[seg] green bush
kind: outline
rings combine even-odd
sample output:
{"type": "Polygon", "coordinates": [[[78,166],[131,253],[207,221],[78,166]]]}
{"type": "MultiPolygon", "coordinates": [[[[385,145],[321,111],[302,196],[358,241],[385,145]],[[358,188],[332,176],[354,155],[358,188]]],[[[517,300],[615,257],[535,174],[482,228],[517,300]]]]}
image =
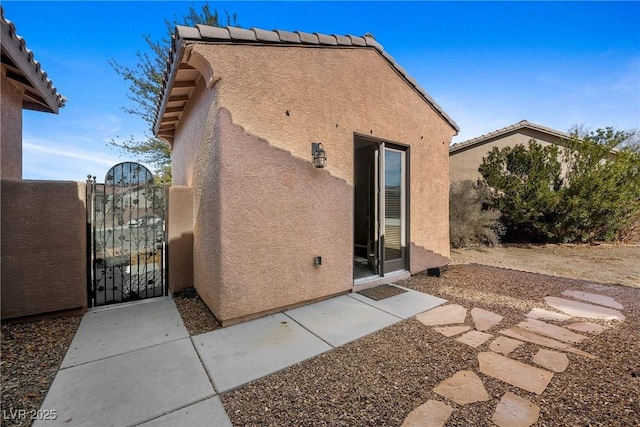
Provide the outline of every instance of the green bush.
{"type": "Polygon", "coordinates": [[[499,221],[500,213],[490,208],[491,195],[487,186],[481,183],[474,183],[468,180],[450,184],[449,203],[450,233],[451,246],[456,248],[479,244],[492,245],[499,243],[499,238],[502,233],[502,227],[499,221]]]}
{"type": "Polygon", "coordinates": [[[577,131],[572,132],[569,139],[561,144],[567,148],[559,149],[556,145],[542,146],[532,139],[526,148],[522,145],[500,149],[494,148],[483,161],[479,170],[493,192],[493,202],[502,214],[502,221],[507,231],[506,240],[533,242],[583,242],[618,239],[640,215],[640,155],[633,145],[627,144],[635,134],[607,128],[580,135],[577,131]]]}

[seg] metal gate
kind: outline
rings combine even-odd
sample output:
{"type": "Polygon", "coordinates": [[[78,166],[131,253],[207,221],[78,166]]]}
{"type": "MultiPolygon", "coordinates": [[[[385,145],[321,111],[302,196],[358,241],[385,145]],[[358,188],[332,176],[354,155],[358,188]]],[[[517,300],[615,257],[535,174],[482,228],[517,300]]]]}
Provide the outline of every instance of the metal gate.
{"type": "Polygon", "coordinates": [[[137,163],[125,162],[113,166],[107,173],[104,184],[96,183],[96,177],[88,176],[87,188],[88,258],[89,263],[88,284],[89,306],[92,307],[167,295],[165,243],[165,215],[167,204],[167,186],[154,185],[153,174],[145,167],[137,163]]]}

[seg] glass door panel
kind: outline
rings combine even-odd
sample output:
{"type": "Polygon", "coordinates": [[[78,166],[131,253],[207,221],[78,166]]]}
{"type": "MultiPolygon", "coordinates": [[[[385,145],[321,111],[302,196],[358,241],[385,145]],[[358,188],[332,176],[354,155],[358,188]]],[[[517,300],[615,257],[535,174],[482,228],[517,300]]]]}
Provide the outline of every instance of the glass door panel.
{"type": "Polygon", "coordinates": [[[384,252],[385,272],[387,272],[404,269],[405,229],[405,152],[388,148],[384,148],[384,206],[383,210],[384,216],[384,252]]]}

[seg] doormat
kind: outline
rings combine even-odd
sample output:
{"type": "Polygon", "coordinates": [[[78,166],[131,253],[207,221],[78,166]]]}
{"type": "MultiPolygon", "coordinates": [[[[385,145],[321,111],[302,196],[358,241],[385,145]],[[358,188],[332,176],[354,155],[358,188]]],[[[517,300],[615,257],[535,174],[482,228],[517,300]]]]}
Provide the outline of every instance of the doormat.
{"type": "Polygon", "coordinates": [[[381,300],[397,295],[407,292],[407,291],[398,287],[386,284],[356,292],[358,293],[372,299],[377,301],[381,300]]]}

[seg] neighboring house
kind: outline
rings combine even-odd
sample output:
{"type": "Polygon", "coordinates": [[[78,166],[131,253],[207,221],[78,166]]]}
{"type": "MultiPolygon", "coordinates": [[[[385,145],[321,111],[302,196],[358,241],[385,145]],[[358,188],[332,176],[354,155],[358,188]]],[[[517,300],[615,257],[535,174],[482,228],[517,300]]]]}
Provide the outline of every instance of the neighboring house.
{"type": "Polygon", "coordinates": [[[459,127],[371,36],[342,36],[200,25],[196,28],[178,27],[154,132],[172,145],[173,179],[169,202],[169,283],[173,290],[194,285],[204,301],[224,325],[380,283],[391,281],[449,263],[448,190],[448,146],[459,127]],[[326,150],[326,168],[316,168],[311,160],[313,147],[326,150]]]}
{"type": "Polygon", "coordinates": [[[13,23],[5,19],[4,10],[0,7],[0,17],[1,29],[0,40],[2,56],[1,61],[1,108],[0,119],[2,124],[0,134],[1,169],[0,178],[5,179],[22,179],[22,110],[24,109],[54,113],[58,113],[59,108],[64,107],[64,99],[57,91],[38,62],[34,58],[33,53],[27,49],[24,39],[17,35],[13,23]]]}
{"type": "Polygon", "coordinates": [[[526,146],[531,139],[535,139],[542,146],[553,144],[563,145],[563,140],[569,139],[569,135],[565,133],[523,120],[517,123],[472,139],[449,146],[450,176],[450,182],[455,182],[465,180],[475,181],[482,178],[478,170],[484,159],[494,147],[501,149],[505,147],[513,147],[519,144],[526,146]]]}

